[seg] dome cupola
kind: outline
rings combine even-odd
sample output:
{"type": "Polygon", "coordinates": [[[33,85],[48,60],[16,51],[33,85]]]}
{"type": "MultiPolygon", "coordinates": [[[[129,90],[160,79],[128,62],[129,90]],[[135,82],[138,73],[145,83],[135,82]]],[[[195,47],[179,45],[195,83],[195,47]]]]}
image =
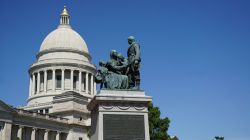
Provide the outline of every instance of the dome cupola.
{"type": "Polygon", "coordinates": [[[36,62],[32,64],[29,70],[30,78],[30,92],[28,101],[28,105],[27,110],[30,106],[33,111],[35,105],[41,108],[52,103],[54,97],[60,94],[70,91],[76,92],[88,98],[92,98],[96,92],[96,86],[94,80],[94,76],[96,72],[96,68],[91,62],[91,57],[89,53],[88,48],[84,40],[81,35],[74,31],[70,25],[70,16],[65,6],[60,15],[60,23],[58,27],[53,31],[46,36],[41,45],[38,53],[36,62]]]}
{"type": "Polygon", "coordinates": [[[43,61],[47,59],[69,59],[83,61],[90,61],[90,57],[89,53],[88,48],[84,40],[81,36],[81,35],[72,29],[69,23],[70,21],[70,17],[66,8],[66,6],[64,6],[64,8],[60,16],[60,23],[58,27],[53,31],[46,36],[42,43],[40,47],[40,50],[37,56],[38,60],[39,61],[43,61]],[[61,54],[67,52],[72,54],[67,56],[61,54]]]}
{"type": "Polygon", "coordinates": [[[66,8],[66,6],[64,6],[64,8],[60,16],[61,17],[60,20],[60,24],[63,25],[69,25],[69,19],[70,17],[66,8]]]}

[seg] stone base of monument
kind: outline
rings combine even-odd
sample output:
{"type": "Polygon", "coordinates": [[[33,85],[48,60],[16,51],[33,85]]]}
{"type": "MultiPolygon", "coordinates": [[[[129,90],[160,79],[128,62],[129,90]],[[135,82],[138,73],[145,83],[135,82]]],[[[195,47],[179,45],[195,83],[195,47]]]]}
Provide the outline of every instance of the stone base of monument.
{"type": "Polygon", "coordinates": [[[148,103],[152,101],[152,99],[150,96],[146,96],[144,91],[122,90],[101,90],[91,101],[87,106],[91,113],[91,121],[90,140],[150,140],[149,132],[148,115],[148,103]]]}

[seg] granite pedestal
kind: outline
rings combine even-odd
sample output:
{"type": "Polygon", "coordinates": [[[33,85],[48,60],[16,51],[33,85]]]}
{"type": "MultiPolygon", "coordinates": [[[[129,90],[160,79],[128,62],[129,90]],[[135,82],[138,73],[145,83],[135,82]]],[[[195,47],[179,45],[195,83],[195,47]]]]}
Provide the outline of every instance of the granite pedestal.
{"type": "Polygon", "coordinates": [[[148,117],[148,103],[152,101],[152,99],[150,96],[146,96],[144,91],[119,90],[101,90],[91,101],[87,106],[91,113],[91,121],[90,140],[150,140],[149,132],[148,117]]]}

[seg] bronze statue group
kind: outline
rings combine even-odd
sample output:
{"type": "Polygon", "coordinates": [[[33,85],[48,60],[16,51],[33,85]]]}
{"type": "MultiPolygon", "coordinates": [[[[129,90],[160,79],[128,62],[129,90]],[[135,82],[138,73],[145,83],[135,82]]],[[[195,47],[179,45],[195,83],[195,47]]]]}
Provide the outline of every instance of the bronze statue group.
{"type": "Polygon", "coordinates": [[[110,51],[110,59],[108,62],[100,61],[99,64],[100,68],[99,68],[95,77],[95,79],[96,83],[100,83],[101,85],[101,89],[124,89],[139,90],[140,88],[140,70],[139,72],[141,59],[140,56],[140,45],[136,42],[134,37],[133,36],[129,36],[128,38],[128,42],[129,46],[127,53],[127,58],[126,58],[115,50],[110,51]]]}

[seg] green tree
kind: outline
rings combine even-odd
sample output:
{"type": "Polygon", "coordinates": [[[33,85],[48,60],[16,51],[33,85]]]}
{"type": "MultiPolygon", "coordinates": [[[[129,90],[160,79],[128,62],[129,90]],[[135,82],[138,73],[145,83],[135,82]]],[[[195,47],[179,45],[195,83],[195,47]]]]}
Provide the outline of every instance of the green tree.
{"type": "Polygon", "coordinates": [[[166,117],[164,118],[160,118],[160,115],[161,113],[158,107],[154,107],[152,103],[149,103],[149,108],[148,106],[149,112],[149,128],[150,136],[150,140],[171,140],[171,139],[167,132],[169,127],[170,120],[166,117]]]}

